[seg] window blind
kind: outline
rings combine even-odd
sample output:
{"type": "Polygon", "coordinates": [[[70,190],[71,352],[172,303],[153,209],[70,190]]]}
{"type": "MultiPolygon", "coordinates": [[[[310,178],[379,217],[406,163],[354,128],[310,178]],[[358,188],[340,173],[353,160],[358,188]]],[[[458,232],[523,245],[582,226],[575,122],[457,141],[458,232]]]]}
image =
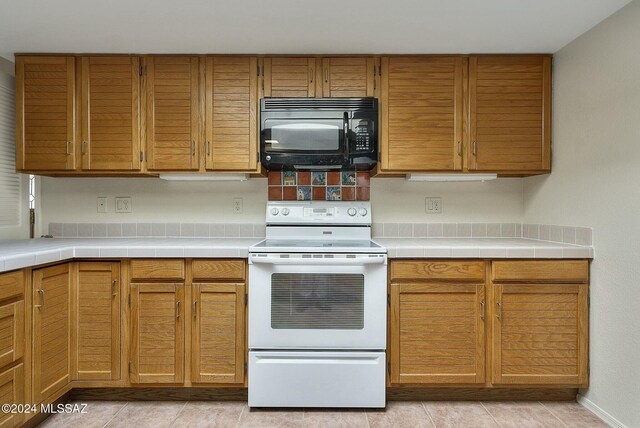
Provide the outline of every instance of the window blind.
{"type": "Polygon", "coordinates": [[[20,175],[15,172],[15,88],[13,78],[6,75],[0,75],[0,226],[20,226],[21,194],[21,184],[20,175]]]}

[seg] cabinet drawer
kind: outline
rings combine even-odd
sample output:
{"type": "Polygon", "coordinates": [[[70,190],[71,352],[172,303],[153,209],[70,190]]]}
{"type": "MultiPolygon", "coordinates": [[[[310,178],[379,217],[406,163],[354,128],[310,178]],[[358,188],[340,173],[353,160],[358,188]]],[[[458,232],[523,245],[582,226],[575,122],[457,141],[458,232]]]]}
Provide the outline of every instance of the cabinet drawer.
{"type": "Polygon", "coordinates": [[[507,282],[512,281],[519,282],[523,281],[530,282],[587,282],[589,277],[589,265],[587,260],[534,261],[494,261],[492,264],[492,278],[494,282],[507,282]]]}
{"type": "Polygon", "coordinates": [[[436,260],[412,260],[410,261],[392,261],[391,266],[391,280],[452,280],[461,281],[480,282],[484,281],[485,275],[485,265],[483,261],[458,261],[436,260]]]}
{"type": "Polygon", "coordinates": [[[193,280],[238,280],[243,281],[245,278],[245,264],[243,260],[193,260],[192,264],[193,280]]]}
{"type": "Polygon", "coordinates": [[[183,280],[185,277],[184,260],[178,259],[135,259],[131,261],[131,280],[183,280]]]}
{"type": "MultiPolygon", "coordinates": [[[[0,389],[2,392],[2,404],[21,404],[25,403],[24,390],[24,367],[22,363],[1,373],[0,374],[0,389]]],[[[0,427],[15,427],[20,426],[23,420],[23,415],[16,413],[6,413],[2,412],[0,415],[0,427]]]]}
{"type": "Polygon", "coordinates": [[[23,295],[24,291],[24,273],[22,270],[4,274],[0,274],[0,300],[10,298],[16,296],[23,295]]]}
{"type": "Polygon", "coordinates": [[[0,367],[5,366],[17,360],[23,356],[24,346],[24,299],[20,301],[5,305],[0,306],[0,329],[3,333],[0,339],[0,367]]]}

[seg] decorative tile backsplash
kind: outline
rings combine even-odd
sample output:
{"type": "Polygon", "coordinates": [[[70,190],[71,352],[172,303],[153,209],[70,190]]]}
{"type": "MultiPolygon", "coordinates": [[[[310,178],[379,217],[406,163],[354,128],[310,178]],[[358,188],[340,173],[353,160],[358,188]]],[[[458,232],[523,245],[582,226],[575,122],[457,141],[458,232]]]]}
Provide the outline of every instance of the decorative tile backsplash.
{"type": "Polygon", "coordinates": [[[268,176],[268,199],[272,201],[287,200],[351,200],[368,201],[370,197],[370,172],[349,171],[271,171],[268,176]]]}

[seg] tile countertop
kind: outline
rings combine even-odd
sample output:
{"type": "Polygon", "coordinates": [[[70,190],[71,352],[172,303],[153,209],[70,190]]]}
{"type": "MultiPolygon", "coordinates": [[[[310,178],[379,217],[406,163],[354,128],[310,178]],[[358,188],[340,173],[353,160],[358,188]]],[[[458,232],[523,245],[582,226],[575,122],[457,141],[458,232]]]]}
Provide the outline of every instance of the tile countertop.
{"type": "MultiPolygon", "coordinates": [[[[63,239],[14,240],[0,241],[0,272],[12,270],[75,258],[147,258],[151,257],[192,258],[246,258],[250,246],[262,240],[262,238],[93,238],[83,239],[79,238],[63,239]]],[[[381,245],[387,248],[390,258],[408,258],[415,257],[438,258],[593,258],[593,248],[568,244],[520,238],[373,238],[381,245]]]]}

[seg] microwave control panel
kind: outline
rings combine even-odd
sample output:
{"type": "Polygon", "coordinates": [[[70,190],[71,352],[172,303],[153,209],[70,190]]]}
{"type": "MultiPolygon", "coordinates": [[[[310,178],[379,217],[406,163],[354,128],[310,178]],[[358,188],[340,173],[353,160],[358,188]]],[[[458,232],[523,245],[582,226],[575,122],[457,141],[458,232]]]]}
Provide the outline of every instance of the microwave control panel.
{"type": "Polygon", "coordinates": [[[369,151],[371,148],[371,126],[369,120],[356,120],[353,128],[355,135],[355,151],[369,151]]]}

